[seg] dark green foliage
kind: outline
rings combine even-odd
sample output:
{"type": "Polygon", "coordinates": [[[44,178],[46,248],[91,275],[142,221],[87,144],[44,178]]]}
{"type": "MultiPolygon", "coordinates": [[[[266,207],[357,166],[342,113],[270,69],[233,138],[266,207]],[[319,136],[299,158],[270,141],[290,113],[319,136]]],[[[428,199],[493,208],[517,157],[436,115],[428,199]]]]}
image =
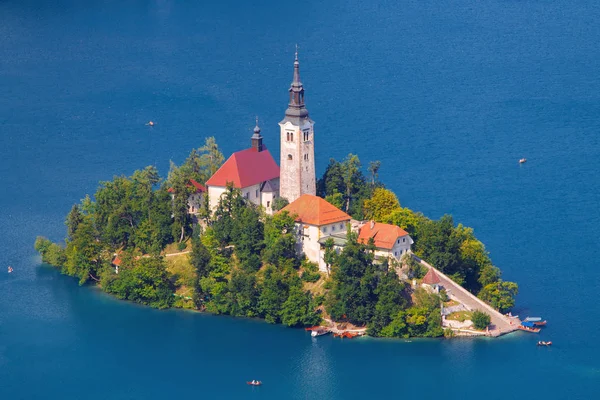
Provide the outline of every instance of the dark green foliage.
{"type": "Polygon", "coordinates": [[[419,228],[419,240],[415,245],[415,252],[429,263],[446,274],[450,275],[458,271],[460,263],[459,253],[460,245],[460,240],[453,233],[454,229],[452,216],[446,215],[437,221],[428,220],[422,223],[419,228]]]}
{"type": "Polygon", "coordinates": [[[312,300],[312,296],[310,292],[304,292],[299,284],[290,286],[289,295],[282,307],[281,316],[282,323],[288,326],[292,326],[315,325],[321,322],[321,318],[315,310],[315,305],[312,300]]]}
{"type": "Polygon", "coordinates": [[[296,267],[298,259],[295,247],[296,243],[294,218],[286,211],[271,216],[267,216],[264,228],[264,243],[265,247],[263,255],[263,260],[270,264],[277,265],[281,265],[284,260],[292,260],[296,267]]]}
{"type": "Polygon", "coordinates": [[[214,215],[213,227],[215,236],[222,246],[226,246],[232,242],[232,234],[235,227],[234,219],[246,205],[239,189],[234,188],[232,184],[228,184],[225,193],[222,195],[214,215]]]}
{"type": "Polygon", "coordinates": [[[349,154],[345,160],[341,163],[331,158],[327,168],[322,178],[317,181],[317,194],[321,197],[326,198],[339,208],[343,209],[356,219],[363,220],[363,202],[371,197],[373,189],[381,184],[372,185],[368,183],[361,169],[361,164],[359,158],[353,154],[349,154]]]}
{"type": "Polygon", "coordinates": [[[257,306],[259,293],[256,282],[256,275],[253,271],[235,270],[232,274],[229,284],[229,314],[236,316],[242,316],[253,317],[258,315],[257,306]]]}
{"type": "Polygon", "coordinates": [[[255,207],[248,205],[241,208],[235,211],[232,227],[231,236],[231,240],[235,247],[234,252],[242,268],[248,270],[257,271],[261,265],[260,255],[263,247],[264,231],[264,224],[259,220],[260,214],[255,207]]]}
{"type": "Polygon", "coordinates": [[[127,258],[124,258],[124,264],[117,274],[105,271],[103,274],[103,289],[119,298],[132,301],[137,303],[149,305],[155,308],[169,308],[173,303],[173,286],[169,279],[165,266],[164,260],[160,257],[143,257],[127,266],[127,258]]]}
{"type": "Polygon", "coordinates": [[[491,318],[489,314],[482,312],[478,310],[475,310],[472,315],[471,319],[475,328],[475,329],[482,330],[486,329],[490,323],[491,322],[491,318]]]}
{"type": "Polygon", "coordinates": [[[272,266],[265,267],[263,274],[263,282],[261,286],[261,290],[258,303],[258,310],[268,323],[277,323],[281,322],[281,311],[283,304],[286,300],[288,295],[289,287],[288,283],[281,272],[276,268],[272,266]]]}
{"type": "Polygon", "coordinates": [[[303,271],[301,277],[302,281],[309,282],[317,282],[321,278],[321,274],[319,272],[318,266],[314,263],[305,260],[302,264],[303,271]]]}
{"type": "Polygon", "coordinates": [[[274,212],[278,211],[282,209],[289,204],[289,200],[283,197],[278,197],[273,200],[271,207],[274,212]]]}
{"type": "Polygon", "coordinates": [[[515,305],[515,298],[518,293],[518,286],[515,282],[499,281],[486,285],[479,294],[479,297],[503,313],[508,312],[515,305]]]}
{"type": "Polygon", "coordinates": [[[67,217],[65,221],[65,225],[67,226],[67,238],[72,239],[73,236],[79,224],[83,220],[83,216],[79,209],[78,205],[74,204],[72,208],[67,217]]]}

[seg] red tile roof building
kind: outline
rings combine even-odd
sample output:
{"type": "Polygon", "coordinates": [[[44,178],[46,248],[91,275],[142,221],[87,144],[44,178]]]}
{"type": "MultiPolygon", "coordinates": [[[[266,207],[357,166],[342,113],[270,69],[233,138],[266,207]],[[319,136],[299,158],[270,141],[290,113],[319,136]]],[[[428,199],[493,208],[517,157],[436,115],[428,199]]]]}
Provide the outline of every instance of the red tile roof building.
{"type": "Polygon", "coordinates": [[[423,284],[434,285],[438,285],[441,281],[439,277],[433,268],[430,268],[426,275],[423,277],[422,282],[423,284]]]}
{"type": "Polygon", "coordinates": [[[318,264],[320,270],[324,272],[328,272],[327,265],[324,260],[324,250],[321,245],[320,240],[330,237],[337,234],[345,236],[346,229],[351,220],[351,217],[322,198],[309,194],[304,194],[282,209],[280,212],[288,212],[296,217],[296,227],[297,251],[306,256],[308,260],[318,264]]]}
{"type": "Polygon", "coordinates": [[[213,210],[217,207],[220,199],[229,183],[241,190],[243,196],[251,202],[264,207],[265,211],[270,214],[272,210],[272,202],[279,194],[279,179],[280,171],[279,167],[268,150],[263,144],[258,123],[254,129],[254,134],[251,139],[252,147],[233,153],[206,183],[208,190],[210,206],[213,210]]]}
{"type": "Polygon", "coordinates": [[[293,215],[297,215],[296,221],[301,223],[319,226],[341,222],[349,222],[352,218],[347,214],[320,197],[308,194],[304,194],[283,209],[293,215]]]}
{"type": "Polygon", "coordinates": [[[399,244],[398,239],[409,235],[408,233],[399,227],[394,225],[374,222],[368,222],[360,228],[358,240],[366,245],[372,237],[376,247],[381,249],[392,250],[395,244],[399,244]]]}
{"type": "Polygon", "coordinates": [[[268,181],[272,179],[279,179],[279,167],[269,152],[265,147],[263,151],[258,151],[254,148],[249,148],[244,150],[233,153],[229,158],[213,176],[206,182],[207,186],[216,186],[225,187],[228,183],[232,183],[234,187],[241,189],[268,181]]]}

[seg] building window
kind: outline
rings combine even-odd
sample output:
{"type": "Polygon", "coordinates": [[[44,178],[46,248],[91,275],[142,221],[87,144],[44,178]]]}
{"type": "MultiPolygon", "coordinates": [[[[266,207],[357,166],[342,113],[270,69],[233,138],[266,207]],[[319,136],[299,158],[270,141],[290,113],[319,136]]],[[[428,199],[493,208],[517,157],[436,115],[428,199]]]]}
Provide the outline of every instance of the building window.
{"type": "Polygon", "coordinates": [[[404,242],[407,240],[404,238],[401,240],[404,242]]]}
{"type": "Polygon", "coordinates": [[[258,198],[259,196],[259,191],[257,188],[255,191],[255,197],[258,198]]]}
{"type": "Polygon", "coordinates": [[[343,229],[344,228],[344,224],[342,224],[344,223],[340,224],[340,229],[343,229]]]}
{"type": "Polygon", "coordinates": [[[267,201],[267,208],[270,208],[270,201],[267,201]]]}
{"type": "Polygon", "coordinates": [[[399,240],[398,238],[397,243],[400,244],[400,239],[399,240]]]}
{"type": "Polygon", "coordinates": [[[309,131],[304,131],[304,141],[308,141],[309,139],[309,131]]]}
{"type": "Polygon", "coordinates": [[[246,192],[244,195],[245,198],[248,199],[249,199],[249,192],[246,192]]]}
{"type": "Polygon", "coordinates": [[[332,232],[336,231],[335,230],[335,226],[336,225],[332,226],[332,232]]]}
{"type": "Polygon", "coordinates": [[[323,229],[323,233],[326,233],[327,231],[327,227],[324,227],[323,229]]]}
{"type": "Polygon", "coordinates": [[[396,252],[394,252],[394,255],[397,256],[399,254],[396,252]]]}
{"type": "Polygon", "coordinates": [[[294,141],[294,135],[292,131],[290,134],[291,141],[294,141]]]}
{"type": "Polygon", "coordinates": [[[288,160],[292,160],[293,158],[291,154],[288,154],[287,158],[288,160]]]}

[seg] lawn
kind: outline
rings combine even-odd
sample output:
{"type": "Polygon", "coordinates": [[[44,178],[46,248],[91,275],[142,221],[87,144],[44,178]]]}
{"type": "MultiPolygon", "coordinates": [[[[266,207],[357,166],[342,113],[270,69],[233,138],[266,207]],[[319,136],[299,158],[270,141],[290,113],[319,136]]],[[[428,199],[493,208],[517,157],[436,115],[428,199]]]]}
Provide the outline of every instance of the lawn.
{"type": "Polygon", "coordinates": [[[450,314],[446,316],[446,319],[451,320],[455,320],[460,322],[464,322],[466,320],[470,320],[472,316],[472,312],[470,311],[459,311],[450,314]]]}

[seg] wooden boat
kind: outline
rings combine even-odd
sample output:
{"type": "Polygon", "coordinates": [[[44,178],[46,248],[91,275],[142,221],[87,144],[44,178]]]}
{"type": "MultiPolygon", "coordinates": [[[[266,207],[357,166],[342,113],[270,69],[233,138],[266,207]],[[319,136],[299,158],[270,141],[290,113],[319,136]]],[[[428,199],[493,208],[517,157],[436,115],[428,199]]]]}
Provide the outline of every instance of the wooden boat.
{"type": "Polygon", "coordinates": [[[525,158],[521,158],[519,161],[520,164],[522,164],[526,162],[528,160],[525,158]]]}
{"type": "Polygon", "coordinates": [[[245,382],[249,385],[254,386],[261,386],[262,384],[262,382],[261,381],[257,381],[253,380],[254,381],[245,382]]]}
{"type": "Polygon", "coordinates": [[[543,322],[541,317],[528,317],[524,319],[524,322],[530,322],[534,324],[532,325],[539,326],[544,326],[548,323],[547,322],[546,320],[543,320],[543,322]]]}
{"type": "Polygon", "coordinates": [[[533,322],[523,321],[518,327],[518,329],[528,332],[535,333],[539,333],[541,329],[539,328],[535,328],[533,322]]]}
{"type": "Polygon", "coordinates": [[[324,335],[329,333],[331,332],[327,329],[316,329],[311,331],[311,337],[316,337],[324,335]]]}
{"type": "Polygon", "coordinates": [[[538,341],[537,346],[551,346],[552,344],[552,342],[550,341],[538,341]]]}

